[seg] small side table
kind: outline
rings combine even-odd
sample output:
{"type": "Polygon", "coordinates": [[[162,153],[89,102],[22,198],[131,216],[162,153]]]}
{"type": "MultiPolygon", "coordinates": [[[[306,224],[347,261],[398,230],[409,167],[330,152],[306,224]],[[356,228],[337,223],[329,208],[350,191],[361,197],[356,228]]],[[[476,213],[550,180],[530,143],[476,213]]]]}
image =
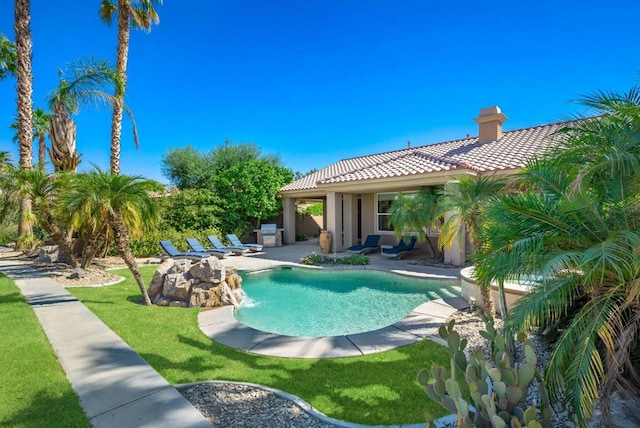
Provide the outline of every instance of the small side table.
{"type": "Polygon", "coordinates": [[[382,245],[381,244],[380,249],[382,255],[384,249],[390,249],[394,247],[391,245],[382,245]]]}

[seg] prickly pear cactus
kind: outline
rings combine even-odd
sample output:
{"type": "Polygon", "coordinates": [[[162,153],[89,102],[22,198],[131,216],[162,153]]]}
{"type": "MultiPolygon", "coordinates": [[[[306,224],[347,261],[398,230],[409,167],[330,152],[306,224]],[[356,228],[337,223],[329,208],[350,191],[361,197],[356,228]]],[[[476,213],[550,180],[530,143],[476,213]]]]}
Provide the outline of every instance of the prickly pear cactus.
{"type": "MultiPolygon", "coordinates": [[[[467,340],[461,338],[454,328],[454,320],[440,327],[439,334],[446,342],[451,359],[450,374],[448,378],[446,368],[433,364],[430,370],[422,369],[418,375],[418,381],[423,387],[428,397],[457,415],[458,427],[510,427],[517,428],[521,427],[540,428],[550,426],[551,408],[542,375],[536,367],[537,358],[532,345],[523,332],[518,335],[524,354],[523,361],[516,364],[505,350],[506,339],[498,333],[491,318],[485,318],[486,330],[479,333],[492,343],[492,361],[487,361],[479,349],[468,356],[464,351],[467,345],[467,340]],[[529,388],[534,379],[539,382],[540,396],[540,409],[533,406],[523,409],[529,388]],[[456,368],[464,373],[464,380],[468,387],[468,396],[463,396],[461,386],[455,376],[456,368]]],[[[433,427],[433,417],[427,413],[427,427],[433,427]]]]}

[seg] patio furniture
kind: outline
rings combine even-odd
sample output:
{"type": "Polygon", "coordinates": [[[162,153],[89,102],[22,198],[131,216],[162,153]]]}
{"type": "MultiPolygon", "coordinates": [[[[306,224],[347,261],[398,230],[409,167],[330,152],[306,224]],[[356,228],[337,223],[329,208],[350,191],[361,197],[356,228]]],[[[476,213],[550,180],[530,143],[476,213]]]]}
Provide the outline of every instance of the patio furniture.
{"type": "Polygon", "coordinates": [[[245,247],[226,246],[220,241],[218,237],[214,235],[209,235],[208,239],[214,247],[215,249],[220,250],[226,250],[231,252],[235,255],[243,255],[249,252],[249,249],[245,247]]]}
{"type": "Polygon", "coordinates": [[[220,258],[227,257],[233,253],[228,250],[222,250],[215,248],[204,248],[201,244],[198,239],[194,238],[185,238],[189,246],[194,252],[201,253],[208,253],[216,256],[220,258]]]}
{"type": "Polygon", "coordinates": [[[177,259],[189,259],[195,261],[199,261],[206,258],[211,256],[211,254],[204,252],[182,252],[177,249],[171,241],[167,240],[163,240],[158,242],[163,250],[170,258],[177,259]]]}
{"type": "Polygon", "coordinates": [[[230,243],[235,247],[244,247],[249,249],[249,251],[254,252],[258,252],[263,250],[263,245],[258,244],[242,243],[238,237],[234,234],[227,234],[226,236],[230,243]]]}
{"type": "Polygon", "coordinates": [[[409,245],[405,243],[403,237],[397,245],[390,248],[381,248],[381,255],[386,257],[393,258],[400,258],[414,250],[415,244],[417,240],[416,235],[411,238],[409,245]]]}
{"type": "Polygon", "coordinates": [[[365,254],[376,250],[380,248],[379,243],[381,236],[377,234],[372,234],[367,236],[364,243],[359,245],[355,245],[347,248],[347,252],[354,254],[365,254]]]}

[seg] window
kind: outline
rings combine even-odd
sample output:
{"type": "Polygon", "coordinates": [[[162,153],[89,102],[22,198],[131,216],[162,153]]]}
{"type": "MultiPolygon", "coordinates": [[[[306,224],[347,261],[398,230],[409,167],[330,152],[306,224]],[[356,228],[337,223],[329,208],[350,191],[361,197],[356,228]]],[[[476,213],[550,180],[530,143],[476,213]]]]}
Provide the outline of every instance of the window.
{"type": "Polygon", "coordinates": [[[394,228],[389,223],[391,207],[394,201],[397,200],[400,195],[407,197],[415,197],[418,192],[413,191],[411,192],[406,192],[400,193],[396,192],[390,193],[381,193],[377,194],[377,231],[386,231],[393,232],[394,228]]]}
{"type": "Polygon", "coordinates": [[[393,227],[389,224],[390,212],[391,207],[394,201],[397,199],[398,193],[381,193],[377,195],[377,231],[393,231],[393,227]]]}

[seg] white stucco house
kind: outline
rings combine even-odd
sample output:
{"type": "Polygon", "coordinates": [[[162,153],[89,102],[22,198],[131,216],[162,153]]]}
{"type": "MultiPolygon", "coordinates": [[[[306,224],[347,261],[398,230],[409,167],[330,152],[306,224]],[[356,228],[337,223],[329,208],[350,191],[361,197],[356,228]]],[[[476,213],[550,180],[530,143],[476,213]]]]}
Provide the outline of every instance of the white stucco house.
{"type": "MultiPolygon", "coordinates": [[[[555,123],[508,131],[503,131],[503,124],[507,119],[498,106],[480,109],[479,117],[473,119],[478,125],[478,136],[346,159],[337,162],[285,186],[281,190],[284,208],[283,216],[284,244],[295,243],[295,208],[298,201],[323,201],[325,209],[324,216],[324,226],[332,235],[331,252],[338,252],[365,239],[368,234],[381,234],[381,244],[394,244],[396,240],[388,221],[391,202],[400,194],[417,191],[426,186],[444,185],[462,175],[486,173],[493,174],[512,174],[524,167],[531,158],[553,143],[550,135],[566,126],[566,122],[555,123]]],[[[464,263],[464,248],[455,245],[445,251],[445,262],[460,266],[464,263]]],[[[429,234],[433,240],[437,240],[437,230],[429,234]]]]}

